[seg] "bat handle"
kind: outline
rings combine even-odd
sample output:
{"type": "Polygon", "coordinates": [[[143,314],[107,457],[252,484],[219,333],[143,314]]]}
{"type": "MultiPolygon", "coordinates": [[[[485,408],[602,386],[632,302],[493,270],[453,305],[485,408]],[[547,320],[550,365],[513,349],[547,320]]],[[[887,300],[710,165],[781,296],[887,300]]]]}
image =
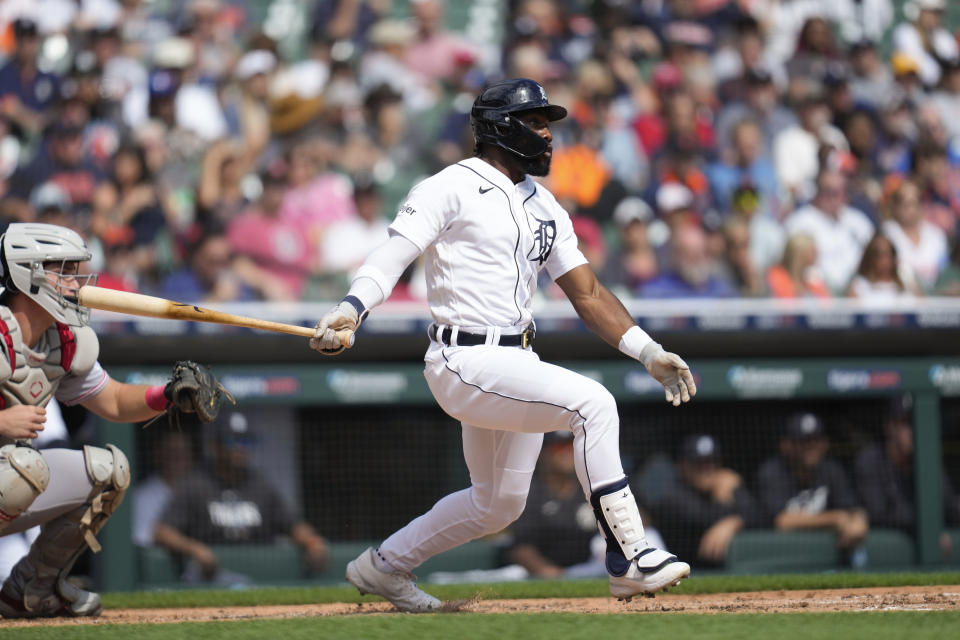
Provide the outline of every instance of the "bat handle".
{"type": "Polygon", "coordinates": [[[336,333],[341,345],[342,345],[346,348],[350,348],[354,345],[355,339],[355,333],[347,328],[342,330],[337,330],[336,333]]]}

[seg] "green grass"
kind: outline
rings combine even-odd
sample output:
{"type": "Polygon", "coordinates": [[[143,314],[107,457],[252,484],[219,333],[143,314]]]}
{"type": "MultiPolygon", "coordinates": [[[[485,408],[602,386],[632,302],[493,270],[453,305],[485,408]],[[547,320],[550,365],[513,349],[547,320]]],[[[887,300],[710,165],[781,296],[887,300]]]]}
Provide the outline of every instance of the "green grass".
{"type": "MultiPolygon", "coordinates": [[[[180,590],[103,594],[105,608],[151,608],[301,604],[362,601],[357,591],[350,586],[337,587],[314,587],[274,588],[243,590],[180,590]]],[[[707,576],[688,580],[670,592],[694,594],[768,590],[794,590],[893,586],[960,585],[960,572],[931,572],[927,573],[848,573],[759,576],[707,576]]],[[[535,581],[478,585],[423,585],[426,590],[445,601],[479,596],[484,599],[570,597],[596,597],[608,595],[605,579],[574,581],[535,581]]]]}
{"type": "Polygon", "coordinates": [[[211,640],[225,638],[232,640],[255,640],[281,637],[285,640],[304,639],[356,639],[425,640],[433,638],[555,640],[641,638],[665,638],[679,640],[684,638],[737,640],[769,637],[781,640],[810,640],[840,638],[847,640],[867,640],[937,638],[953,637],[960,625],[960,612],[865,612],[855,613],[741,614],[733,615],[647,614],[588,615],[584,614],[502,614],[373,615],[344,618],[318,618],[154,625],[107,625],[18,629],[9,635],[26,639],[117,640],[135,638],[139,640],[168,639],[211,640]]]}

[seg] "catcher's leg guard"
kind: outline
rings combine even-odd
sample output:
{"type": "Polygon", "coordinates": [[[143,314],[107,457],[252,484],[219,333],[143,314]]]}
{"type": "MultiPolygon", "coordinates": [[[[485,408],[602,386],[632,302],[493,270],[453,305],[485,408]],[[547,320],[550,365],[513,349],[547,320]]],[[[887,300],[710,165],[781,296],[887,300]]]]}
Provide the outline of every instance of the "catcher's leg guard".
{"type": "Polygon", "coordinates": [[[95,537],[121,502],[130,482],[130,469],[126,456],[113,445],[107,445],[107,449],[84,446],[84,456],[86,471],[93,487],[87,502],[44,524],[40,534],[27,555],[19,561],[0,591],[0,615],[7,617],[98,616],[102,609],[99,594],[82,590],[66,581],[66,577],[81,553],[88,547],[97,552],[101,548],[95,537]]]}
{"type": "Polygon", "coordinates": [[[598,490],[591,496],[591,502],[600,527],[607,541],[606,567],[610,576],[610,590],[613,595],[627,600],[639,593],[651,594],[675,584],[689,575],[690,567],[668,552],[652,547],[647,543],[637,503],[629,487],[628,481],[625,477],[621,481],[598,490]]]}
{"type": "Polygon", "coordinates": [[[11,444],[0,447],[0,533],[16,518],[27,509],[41,493],[46,490],[50,479],[50,471],[39,452],[29,447],[11,444]]]}

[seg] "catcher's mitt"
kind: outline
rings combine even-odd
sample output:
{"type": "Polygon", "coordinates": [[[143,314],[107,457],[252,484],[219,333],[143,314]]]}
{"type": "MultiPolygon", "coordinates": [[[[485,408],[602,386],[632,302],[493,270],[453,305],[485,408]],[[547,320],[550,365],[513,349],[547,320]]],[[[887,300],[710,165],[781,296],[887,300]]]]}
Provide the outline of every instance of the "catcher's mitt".
{"type": "Polygon", "coordinates": [[[164,389],[164,395],[170,403],[168,410],[172,417],[181,413],[195,413],[200,422],[209,423],[216,419],[224,398],[236,405],[235,399],[216,378],[208,367],[191,361],[178,361],[174,366],[171,379],[164,389]]]}

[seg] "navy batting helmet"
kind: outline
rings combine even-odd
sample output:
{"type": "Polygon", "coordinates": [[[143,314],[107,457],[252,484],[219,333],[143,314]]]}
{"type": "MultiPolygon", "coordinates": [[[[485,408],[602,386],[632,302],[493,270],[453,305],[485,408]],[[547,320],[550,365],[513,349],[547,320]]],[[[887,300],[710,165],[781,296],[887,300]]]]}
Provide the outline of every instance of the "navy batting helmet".
{"type": "Polygon", "coordinates": [[[547,99],[545,90],[538,82],[524,78],[516,78],[493,84],[484,89],[474,102],[471,112],[471,127],[478,143],[483,142],[497,145],[523,158],[534,158],[546,152],[547,142],[518,118],[511,117],[511,114],[536,110],[541,110],[550,121],[560,120],[567,115],[567,110],[561,106],[550,104],[547,99]]]}

